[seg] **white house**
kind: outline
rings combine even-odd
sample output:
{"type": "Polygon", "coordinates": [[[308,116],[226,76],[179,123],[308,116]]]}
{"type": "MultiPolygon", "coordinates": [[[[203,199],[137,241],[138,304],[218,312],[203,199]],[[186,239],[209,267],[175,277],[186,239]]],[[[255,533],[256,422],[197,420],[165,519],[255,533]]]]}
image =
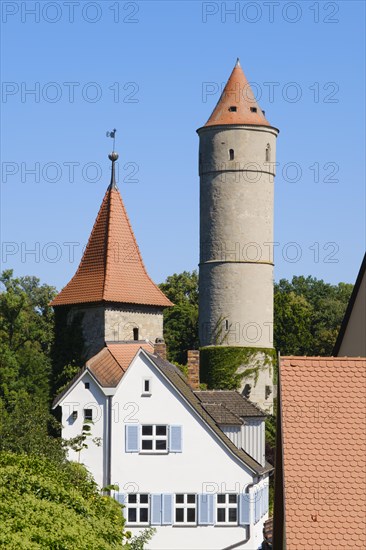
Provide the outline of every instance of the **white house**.
{"type": "Polygon", "coordinates": [[[234,548],[254,550],[261,546],[264,521],[268,518],[268,493],[270,466],[264,458],[264,412],[235,391],[193,391],[179,369],[158,355],[152,344],[146,340],[118,343],[109,343],[91,359],[55,400],[53,407],[62,406],[63,437],[69,439],[81,434],[85,420],[91,420],[91,434],[87,439],[87,447],[80,452],[70,451],[69,458],[84,463],[101,487],[116,483],[120,489],[113,494],[125,507],[126,527],[134,534],[149,526],[156,528],[156,533],[148,544],[149,549],[163,550],[224,549],[234,548]]]}

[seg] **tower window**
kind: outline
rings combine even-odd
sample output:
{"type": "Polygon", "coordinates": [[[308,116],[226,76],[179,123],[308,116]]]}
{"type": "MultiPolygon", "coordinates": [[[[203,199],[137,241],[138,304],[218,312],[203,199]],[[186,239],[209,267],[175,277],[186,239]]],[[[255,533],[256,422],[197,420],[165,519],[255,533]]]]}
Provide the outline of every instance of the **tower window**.
{"type": "Polygon", "coordinates": [[[133,328],[133,338],[135,341],[139,340],[139,329],[137,328],[133,328]]]}
{"type": "Polygon", "coordinates": [[[227,318],[225,321],[225,330],[228,331],[229,329],[229,322],[227,318]]]}
{"type": "Polygon", "coordinates": [[[237,107],[235,106],[230,106],[228,110],[231,112],[237,112],[237,107]]]}
{"type": "Polygon", "coordinates": [[[267,144],[265,154],[265,160],[266,162],[270,162],[271,152],[270,144],[267,144]]]}
{"type": "Polygon", "coordinates": [[[90,387],[90,383],[89,382],[85,382],[85,389],[89,389],[90,387]]]}
{"type": "Polygon", "coordinates": [[[257,108],[255,107],[250,107],[250,111],[254,113],[258,112],[257,111],[257,108]]]}
{"type": "Polygon", "coordinates": [[[234,160],[234,151],[235,150],[231,149],[229,151],[229,160],[234,160]]]}

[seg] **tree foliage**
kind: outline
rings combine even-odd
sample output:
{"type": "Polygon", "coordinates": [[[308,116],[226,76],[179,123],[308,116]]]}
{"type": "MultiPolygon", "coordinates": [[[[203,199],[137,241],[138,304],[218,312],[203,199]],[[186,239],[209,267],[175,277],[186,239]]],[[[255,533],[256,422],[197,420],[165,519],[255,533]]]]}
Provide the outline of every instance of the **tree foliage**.
{"type": "Polygon", "coordinates": [[[14,278],[12,270],[4,271],[0,278],[4,291],[0,293],[0,395],[6,407],[12,407],[20,394],[27,394],[32,396],[35,401],[42,403],[46,407],[49,400],[49,385],[51,369],[50,352],[53,340],[54,331],[53,322],[53,313],[49,303],[55,294],[55,289],[48,285],[40,285],[39,279],[35,277],[26,277],[14,278]]]}
{"type": "Polygon", "coordinates": [[[67,462],[60,464],[52,460],[42,457],[19,455],[7,452],[0,452],[0,522],[2,526],[0,533],[0,546],[9,550],[34,550],[48,548],[67,550],[91,550],[96,549],[105,550],[129,547],[123,545],[126,538],[121,507],[114,499],[100,494],[94,481],[82,465],[67,462]]]}
{"type": "Polygon", "coordinates": [[[169,359],[180,364],[185,364],[187,359],[187,350],[192,349],[198,349],[198,276],[196,271],[190,272],[185,272],[173,275],[168,277],[165,283],[160,284],[160,288],[173,303],[174,307],[165,309],[164,314],[164,337],[167,344],[169,359]]]}
{"type": "Polygon", "coordinates": [[[312,277],[294,276],[291,282],[284,279],[275,284],[274,293],[274,346],[283,355],[316,355],[331,356],[332,352],[349,299],[354,285],[342,283],[332,285],[312,277]]]}

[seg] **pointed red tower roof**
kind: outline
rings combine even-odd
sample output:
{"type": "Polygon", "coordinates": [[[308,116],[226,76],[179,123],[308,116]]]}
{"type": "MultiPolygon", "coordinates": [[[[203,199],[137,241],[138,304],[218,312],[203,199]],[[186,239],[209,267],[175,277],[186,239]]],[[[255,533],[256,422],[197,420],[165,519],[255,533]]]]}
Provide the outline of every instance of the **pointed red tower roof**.
{"type": "Polygon", "coordinates": [[[221,96],[215,108],[205,126],[237,124],[253,125],[270,126],[256,100],[252,90],[245,76],[238,59],[221,96]]]}
{"type": "Polygon", "coordinates": [[[114,163],[119,156],[115,153],[109,156],[112,161],[112,174],[111,183],[107,190],[94,225],[86,248],[77,271],[70,281],[53,300],[51,306],[57,306],[104,301],[165,307],[173,305],[170,301],[148,276],[120,194],[116,186],[114,178],[114,163]]]}

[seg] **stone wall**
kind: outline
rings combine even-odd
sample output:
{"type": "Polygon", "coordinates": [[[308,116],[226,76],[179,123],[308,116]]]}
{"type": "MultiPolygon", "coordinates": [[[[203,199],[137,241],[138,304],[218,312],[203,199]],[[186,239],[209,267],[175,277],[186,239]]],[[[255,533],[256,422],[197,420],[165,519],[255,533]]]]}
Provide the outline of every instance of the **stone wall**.
{"type": "Polygon", "coordinates": [[[149,306],[136,305],[126,306],[122,308],[119,304],[105,308],[105,341],[118,341],[139,339],[140,340],[149,340],[154,343],[156,338],[163,339],[163,312],[162,308],[157,308],[149,306]]]}
{"type": "Polygon", "coordinates": [[[84,341],[86,359],[90,358],[101,350],[104,346],[106,341],[118,341],[139,339],[140,340],[149,340],[154,343],[157,338],[163,338],[163,317],[162,308],[138,305],[134,306],[110,305],[92,305],[88,306],[74,306],[70,311],[68,317],[69,324],[76,313],[82,313],[82,329],[84,341]]]}

